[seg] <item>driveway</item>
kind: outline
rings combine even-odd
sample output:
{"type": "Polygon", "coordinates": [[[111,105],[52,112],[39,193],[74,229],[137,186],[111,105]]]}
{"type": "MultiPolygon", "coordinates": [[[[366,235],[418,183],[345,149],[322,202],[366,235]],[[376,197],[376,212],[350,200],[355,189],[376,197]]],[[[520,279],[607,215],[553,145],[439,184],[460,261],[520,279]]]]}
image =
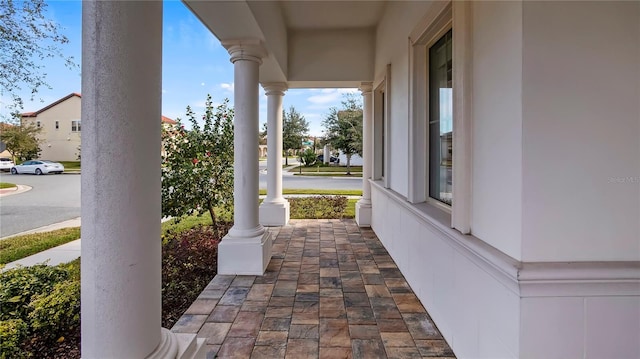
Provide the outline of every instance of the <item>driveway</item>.
{"type": "Polygon", "coordinates": [[[32,190],[19,194],[0,197],[0,238],[10,235],[71,219],[80,216],[80,175],[72,174],[37,176],[33,175],[13,175],[2,173],[0,177],[0,182],[6,182],[30,186],[32,190]]]}

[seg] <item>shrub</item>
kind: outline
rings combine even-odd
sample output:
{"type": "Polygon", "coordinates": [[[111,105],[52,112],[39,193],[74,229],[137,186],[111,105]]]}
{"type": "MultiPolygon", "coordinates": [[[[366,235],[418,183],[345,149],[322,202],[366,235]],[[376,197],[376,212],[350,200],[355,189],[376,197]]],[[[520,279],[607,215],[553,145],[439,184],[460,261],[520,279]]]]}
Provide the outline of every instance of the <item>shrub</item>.
{"type": "Polygon", "coordinates": [[[310,148],[307,149],[301,153],[300,157],[302,162],[304,166],[309,166],[313,165],[316,161],[317,158],[315,152],[310,148]]]}
{"type": "Polygon", "coordinates": [[[18,318],[26,319],[29,310],[28,306],[33,296],[51,291],[56,283],[69,279],[69,272],[62,267],[51,267],[44,264],[34,265],[34,266],[17,268],[0,273],[0,320],[6,320],[18,318]]]}
{"type": "Polygon", "coordinates": [[[343,218],[345,214],[345,210],[347,205],[347,198],[344,196],[313,196],[311,197],[303,197],[289,198],[291,218],[322,219],[343,218]]]}
{"type": "Polygon", "coordinates": [[[29,305],[30,312],[28,316],[33,330],[38,331],[51,338],[57,339],[69,332],[75,330],[80,324],[80,281],[76,280],[68,280],[55,285],[50,293],[44,293],[33,297],[32,301],[29,305]]]}
{"type": "Polygon", "coordinates": [[[166,328],[171,328],[181,315],[198,296],[217,272],[217,248],[223,234],[231,227],[231,223],[219,223],[216,228],[205,226],[199,226],[189,230],[178,233],[169,233],[165,236],[163,245],[162,272],[162,300],[163,312],[162,325],[166,328]]]}
{"type": "Polygon", "coordinates": [[[21,353],[20,345],[27,335],[28,328],[26,323],[21,319],[12,319],[8,320],[0,321],[0,359],[19,357],[21,353]]]}

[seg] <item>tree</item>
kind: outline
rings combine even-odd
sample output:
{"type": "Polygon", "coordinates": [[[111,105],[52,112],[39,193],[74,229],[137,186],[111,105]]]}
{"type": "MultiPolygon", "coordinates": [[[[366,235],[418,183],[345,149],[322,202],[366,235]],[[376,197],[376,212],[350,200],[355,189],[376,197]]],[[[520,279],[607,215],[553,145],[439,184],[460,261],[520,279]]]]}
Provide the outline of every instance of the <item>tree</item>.
{"type": "Polygon", "coordinates": [[[44,0],[15,1],[11,0],[0,0],[0,95],[9,97],[12,103],[8,107],[14,114],[20,112],[24,103],[20,93],[24,90],[31,92],[31,101],[41,87],[52,88],[46,81],[45,65],[40,63],[46,59],[60,58],[64,60],[67,67],[76,68],[73,57],[66,57],[62,52],[60,46],[69,42],[68,38],[63,34],[60,25],[46,18],[46,9],[47,5],[44,0]]]}
{"type": "Polygon", "coordinates": [[[329,113],[323,122],[325,129],[325,141],[331,144],[332,147],[344,153],[347,159],[347,175],[350,175],[350,166],[351,156],[354,154],[362,155],[362,127],[363,113],[361,104],[353,95],[346,97],[342,104],[342,109],[331,108],[329,113]]]}
{"type": "Polygon", "coordinates": [[[12,155],[14,162],[18,160],[23,161],[32,159],[38,157],[39,153],[41,150],[39,146],[40,142],[37,136],[42,130],[34,124],[30,123],[26,123],[18,125],[11,125],[3,123],[0,123],[0,140],[5,143],[7,149],[12,155]]]}
{"type": "Polygon", "coordinates": [[[204,125],[200,126],[193,111],[188,106],[186,116],[191,125],[191,130],[185,130],[179,118],[173,128],[163,129],[162,184],[162,215],[178,217],[209,211],[214,227],[217,223],[215,208],[233,209],[233,163],[234,159],[233,144],[234,139],[233,126],[234,111],[228,107],[229,100],[225,99],[222,104],[214,109],[210,95],[207,95],[205,114],[202,118],[204,125]]]}
{"type": "Polygon", "coordinates": [[[290,106],[288,113],[283,110],[283,149],[286,154],[285,161],[285,165],[288,165],[288,157],[292,149],[297,149],[301,148],[303,139],[307,137],[309,130],[309,124],[301,114],[297,112],[293,106],[290,106]]]}

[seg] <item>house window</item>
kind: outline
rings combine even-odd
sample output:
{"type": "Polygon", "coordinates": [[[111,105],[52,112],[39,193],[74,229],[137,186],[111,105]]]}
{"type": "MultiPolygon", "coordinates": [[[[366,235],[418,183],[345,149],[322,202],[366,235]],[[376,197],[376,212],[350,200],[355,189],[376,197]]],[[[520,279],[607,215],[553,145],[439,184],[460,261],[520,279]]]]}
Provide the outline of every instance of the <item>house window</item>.
{"type": "Polygon", "coordinates": [[[41,122],[40,121],[36,121],[36,127],[39,128],[41,127],[41,122]]]}
{"type": "Polygon", "coordinates": [[[453,91],[452,80],[452,31],[450,30],[429,48],[429,76],[429,159],[429,197],[450,205],[452,200],[453,134],[453,100],[452,95],[453,91]]]}
{"type": "Polygon", "coordinates": [[[72,130],[72,132],[81,132],[81,122],[80,120],[76,120],[71,122],[72,130]]]}
{"type": "Polygon", "coordinates": [[[59,121],[55,121],[55,129],[58,130],[59,128],[59,121]]]}

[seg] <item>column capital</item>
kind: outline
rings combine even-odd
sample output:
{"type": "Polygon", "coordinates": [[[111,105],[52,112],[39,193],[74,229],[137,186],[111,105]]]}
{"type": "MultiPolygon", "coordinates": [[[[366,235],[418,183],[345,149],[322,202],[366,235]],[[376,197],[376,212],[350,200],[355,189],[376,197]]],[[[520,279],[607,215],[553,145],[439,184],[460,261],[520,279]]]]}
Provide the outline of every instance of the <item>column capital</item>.
{"type": "Polygon", "coordinates": [[[284,92],[288,90],[288,84],[284,82],[266,82],[268,83],[263,83],[262,85],[265,90],[265,94],[269,96],[270,95],[278,95],[283,96],[284,92]]]}
{"type": "Polygon", "coordinates": [[[262,64],[262,59],[268,56],[267,52],[260,39],[237,39],[235,40],[226,40],[221,42],[222,46],[225,47],[230,55],[230,61],[234,63],[239,60],[245,60],[257,62],[258,64],[262,64]]]}
{"type": "Polygon", "coordinates": [[[373,86],[372,82],[362,82],[359,87],[360,92],[361,90],[362,95],[364,95],[372,92],[373,86]]]}

